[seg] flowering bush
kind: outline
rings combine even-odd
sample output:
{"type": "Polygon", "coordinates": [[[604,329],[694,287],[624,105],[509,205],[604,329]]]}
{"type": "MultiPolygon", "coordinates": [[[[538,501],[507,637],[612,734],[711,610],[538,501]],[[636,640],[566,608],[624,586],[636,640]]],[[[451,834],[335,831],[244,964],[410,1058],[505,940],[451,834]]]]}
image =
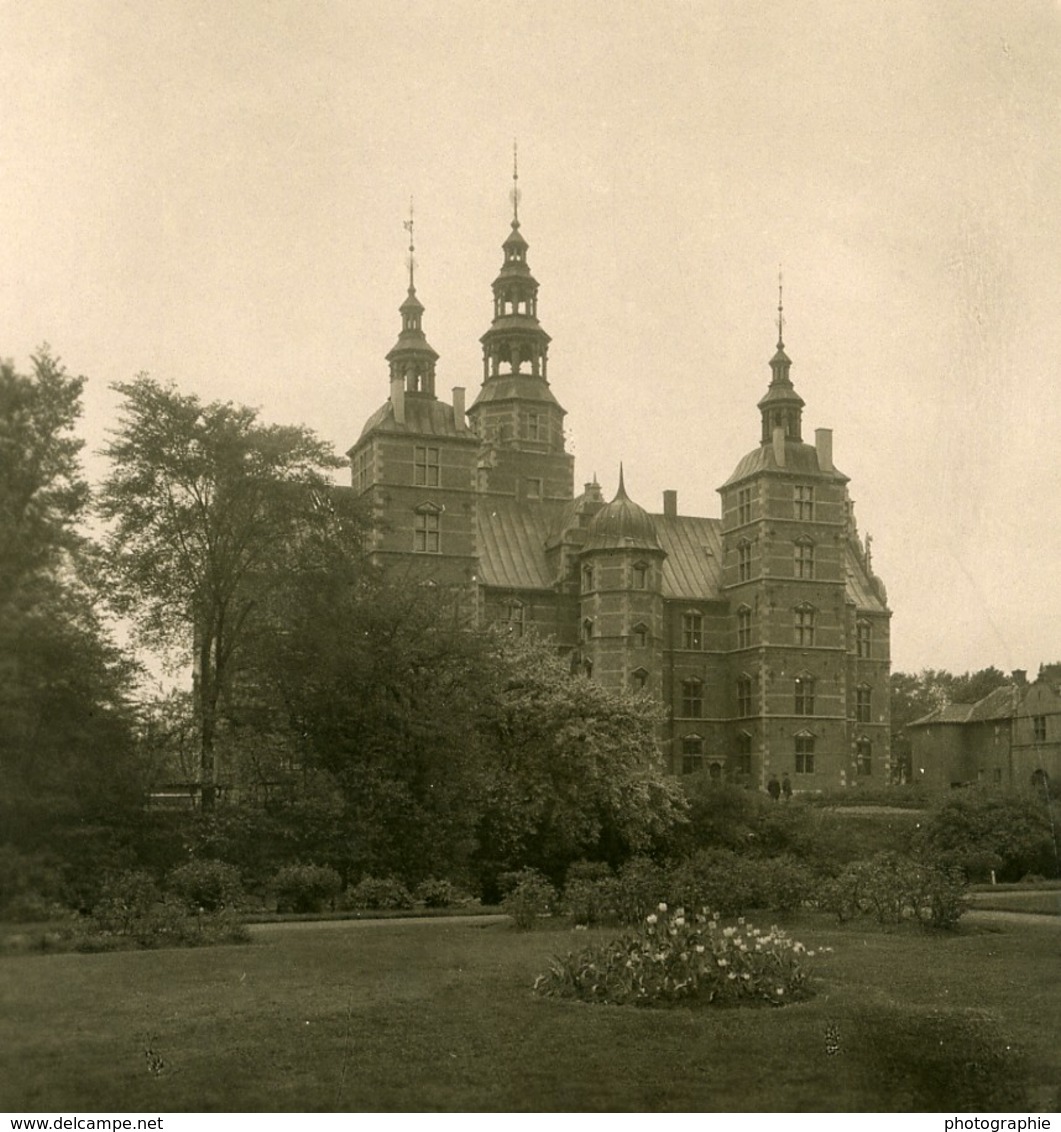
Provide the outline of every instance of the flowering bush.
{"type": "Polygon", "coordinates": [[[525,869],[518,876],[516,884],[502,900],[502,910],[512,917],[518,930],[529,930],[534,927],[538,917],[552,912],[557,903],[557,894],[555,888],[544,876],[533,869],[525,869]]]}
{"type": "Polygon", "coordinates": [[[629,925],[640,924],[655,908],[661,894],[667,892],[664,869],[647,857],[632,857],[622,867],[619,873],[616,895],[616,910],[621,923],[629,925]]]}
{"type": "Polygon", "coordinates": [[[682,907],[670,912],[663,902],[656,911],[648,914],[637,929],[609,942],[591,946],[554,961],[549,971],[536,979],[533,989],[543,996],[577,998],[584,1001],[607,1004],[662,1005],[685,1001],[707,1003],[767,1003],[780,1006],[809,996],[807,960],[815,955],[775,926],[764,932],[741,919],[728,926],[705,908],[690,917],[682,907]]]}

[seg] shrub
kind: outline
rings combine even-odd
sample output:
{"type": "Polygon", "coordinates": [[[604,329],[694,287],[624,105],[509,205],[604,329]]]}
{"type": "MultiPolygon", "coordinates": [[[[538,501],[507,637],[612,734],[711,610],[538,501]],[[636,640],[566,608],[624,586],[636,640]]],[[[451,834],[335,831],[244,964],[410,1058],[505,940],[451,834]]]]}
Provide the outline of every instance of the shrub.
{"type": "Polygon", "coordinates": [[[651,859],[644,857],[633,857],[628,860],[619,871],[616,889],[616,912],[621,923],[629,925],[639,924],[658,904],[661,894],[666,892],[665,871],[651,859]]]}
{"type": "Polygon", "coordinates": [[[121,935],[135,935],[146,918],[160,899],[160,893],[152,877],[143,871],[127,871],[105,879],[100,898],[92,910],[91,918],[92,930],[102,934],[121,935]]]}
{"type": "Polygon", "coordinates": [[[533,989],[543,996],[573,998],[599,1004],[667,1005],[682,1002],[717,1003],[767,1003],[780,1006],[809,996],[807,960],[815,955],[775,926],[764,932],[741,919],[725,927],[718,914],[705,909],[689,917],[681,907],[670,913],[663,902],[637,928],[612,941],[594,945],[553,961],[549,971],[536,979],[533,989]]]}
{"type": "Polygon", "coordinates": [[[615,877],[607,875],[594,880],[578,878],[568,879],[563,892],[563,908],[573,919],[576,924],[591,926],[616,918],[618,883],[615,877]]]}
{"type": "Polygon", "coordinates": [[[0,918],[10,921],[26,922],[50,919],[65,914],[66,910],[61,898],[62,891],[60,875],[43,854],[26,854],[9,845],[0,846],[0,918]]]}
{"type": "Polygon", "coordinates": [[[310,913],[323,911],[326,904],[332,904],[342,888],[342,882],[338,873],[330,867],[309,864],[287,866],[279,870],[273,879],[272,885],[277,899],[277,911],[282,912],[310,913]]]}
{"type": "Polygon", "coordinates": [[[550,914],[557,904],[557,892],[548,879],[534,869],[525,869],[520,874],[516,884],[504,898],[502,904],[503,911],[512,917],[518,930],[529,930],[534,927],[539,916],[550,914]]]}
{"type": "Polygon", "coordinates": [[[861,915],[874,916],[879,923],[899,923],[911,920],[936,928],[953,928],[967,908],[966,884],[960,870],[919,861],[893,853],[882,853],[870,860],[849,865],[838,877],[825,883],[819,891],[819,906],[834,913],[842,921],[861,915]]]}
{"type": "Polygon", "coordinates": [[[817,889],[817,880],[807,867],[789,855],[767,858],[742,857],[725,850],[709,850],[698,853],[668,869],[665,889],[669,903],[692,907],[710,907],[725,915],[738,915],[751,908],[786,912],[795,910],[812,897],[817,889]]]}
{"type": "Polygon", "coordinates": [[[236,867],[221,861],[204,859],[190,861],[172,870],[167,879],[167,888],[183,900],[190,910],[214,912],[224,908],[238,908],[244,896],[240,873],[236,867]]]}
{"type": "Polygon", "coordinates": [[[470,897],[447,879],[429,879],[420,883],[416,889],[416,899],[429,908],[446,908],[467,903],[470,897]]]}
{"type": "Polygon", "coordinates": [[[396,877],[376,878],[367,875],[352,889],[348,890],[345,902],[347,906],[356,909],[392,910],[412,908],[413,898],[404,884],[396,877]]]}

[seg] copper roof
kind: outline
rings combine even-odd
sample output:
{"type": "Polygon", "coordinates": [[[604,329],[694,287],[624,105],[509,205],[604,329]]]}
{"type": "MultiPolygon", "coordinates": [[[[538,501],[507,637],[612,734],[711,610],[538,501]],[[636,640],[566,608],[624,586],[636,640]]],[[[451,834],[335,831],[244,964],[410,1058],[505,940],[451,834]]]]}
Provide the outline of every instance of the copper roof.
{"type": "MultiPolygon", "coordinates": [[[[811,474],[821,474],[824,470],[819,467],[817,450],[814,446],[799,441],[785,440],[785,463],[783,467],[776,462],[772,443],[766,442],[750,452],[738,463],[737,467],[724,486],[730,485],[764,470],[811,474]]],[[[845,483],[849,479],[834,468],[833,475],[845,483]]]]}
{"type": "Polygon", "coordinates": [[[686,516],[653,515],[653,519],[661,546],[667,555],[662,568],[662,593],[665,598],[694,600],[717,599],[721,598],[722,564],[721,522],[717,519],[686,516]]]}
{"type": "Polygon", "coordinates": [[[502,496],[486,496],[479,500],[477,530],[478,534],[480,581],[487,586],[515,589],[549,589],[554,581],[547,566],[545,548],[547,536],[559,513],[568,505],[568,501],[544,501],[530,505],[502,496]]]}
{"type": "Polygon", "coordinates": [[[400,425],[394,420],[393,405],[389,399],[369,418],[362,431],[359,441],[373,432],[379,431],[392,433],[444,437],[457,437],[474,441],[478,439],[469,427],[462,423],[458,428],[452,406],[433,398],[407,393],[404,398],[405,423],[400,425]]]}

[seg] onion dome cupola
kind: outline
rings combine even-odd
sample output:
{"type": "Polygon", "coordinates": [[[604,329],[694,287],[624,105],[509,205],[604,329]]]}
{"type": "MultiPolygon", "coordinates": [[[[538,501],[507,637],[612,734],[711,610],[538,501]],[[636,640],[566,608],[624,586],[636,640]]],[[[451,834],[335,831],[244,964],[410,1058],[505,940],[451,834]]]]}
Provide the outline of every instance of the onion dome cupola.
{"type": "Polygon", "coordinates": [[[424,395],[431,398],[435,398],[435,366],[439,355],[428,343],[422,327],[423,306],[416,294],[414,276],[414,247],[412,209],[410,206],[410,219],[403,224],[410,235],[409,254],[409,284],[407,296],[399,309],[401,316],[401,328],[397,342],[386,356],[390,369],[390,380],[402,379],[405,393],[424,395]]]}
{"type": "Polygon", "coordinates": [[[483,348],[484,384],[479,400],[496,400],[519,397],[556,403],[547,384],[547,360],[550,337],[538,322],[537,307],[539,284],[531,273],[527,260],[528,244],[521,231],[518,213],[518,169],[514,169],[513,216],[510,233],[502,245],[504,256],[502,267],[492,286],[494,299],[492,326],[480,339],[483,348]]]}
{"type": "Polygon", "coordinates": [[[779,281],[778,332],[777,350],[770,363],[772,378],[767,392],[758,404],[762,417],[762,430],[761,443],[767,444],[772,442],[775,429],[782,428],[785,440],[801,441],[803,399],[795,391],[789,375],[791,361],[785,352],[783,340],[783,306],[781,286],[779,281]]]}
{"type": "Polygon", "coordinates": [[[657,536],[654,523],[650,515],[626,494],[622,467],[620,466],[619,488],[614,499],[595,514],[588,525],[585,551],[609,550],[637,550],[664,553],[657,536]]]}

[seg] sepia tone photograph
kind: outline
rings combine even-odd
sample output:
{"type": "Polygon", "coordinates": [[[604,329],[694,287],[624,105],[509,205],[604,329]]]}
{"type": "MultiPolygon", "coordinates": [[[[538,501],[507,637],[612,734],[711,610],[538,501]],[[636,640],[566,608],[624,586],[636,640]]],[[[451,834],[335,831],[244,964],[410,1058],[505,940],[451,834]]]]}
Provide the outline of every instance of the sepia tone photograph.
{"type": "Polygon", "coordinates": [[[139,1114],[129,1127],[169,1130],[161,1114],[573,1112],[1021,1114],[1029,1131],[1061,1107],[1061,400],[1057,387],[1061,261],[1061,7],[1056,0],[611,0],[446,0],[48,0],[0,6],[0,248],[0,1109],[22,1119],[33,1114],[139,1114]]]}

